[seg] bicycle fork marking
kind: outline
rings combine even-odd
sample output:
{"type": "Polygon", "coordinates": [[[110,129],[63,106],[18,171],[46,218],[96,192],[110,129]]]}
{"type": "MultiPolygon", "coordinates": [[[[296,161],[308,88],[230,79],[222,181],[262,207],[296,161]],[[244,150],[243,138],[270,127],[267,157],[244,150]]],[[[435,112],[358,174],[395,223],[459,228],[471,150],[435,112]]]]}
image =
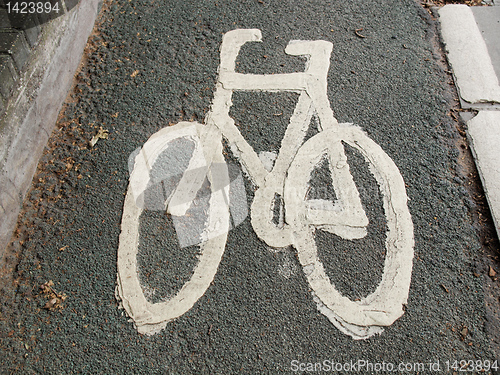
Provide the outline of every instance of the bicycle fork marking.
{"type": "Polygon", "coordinates": [[[271,247],[294,246],[318,308],[338,329],[356,339],[365,339],[383,331],[382,327],[390,325],[403,314],[410,286],[413,254],[413,229],[403,180],[396,166],[389,156],[359,128],[350,124],[339,124],[331,111],[327,96],[327,75],[332,44],[324,41],[291,41],[285,50],[288,54],[306,56],[308,61],[304,72],[268,75],[241,74],[234,71],[235,61],[241,46],[247,42],[261,40],[260,30],[231,30],[223,36],[218,82],[211,109],[204,124],[183,122],[160,130],[145,143],[140,154],[136,156],[125,201],[118,255],[118,278],[117,295],[140,333],[153,334],[164,328],[167,323],[188,311],[205,292],[212,281],[223,253],[230,224],[229,215],[228,173],[226,167],[214,169],[214,165],[225,165],[222,149],[222,137],[229,142],[231,149],[258,189],[251,207],[251,223],[258,236],[271,247]],[[169,213],[179,216],[186,215],[206,178],[210,181],[212,191],[204,234],[200,242],[201,255],[192,277],[172,299],[154,304],[149,303],[144,296],[137,275],[136,259],[139,237],[139,217],[142,211],[138,202],[149,182],[150,166],[172,141],[186,137],[196,145],[189,164],[177,187],[166,199],[164,205],[169,213]],[[350,171],[342,143],[347,143],[361,153],[368,163],[381,191],[387,223],[386,254],[382,281],[373,293],[359,301],[352,301],[339,293],[329,279],[318,256],[314,236],[317,227],[348,240],[365,237],[368,221],[350,171]],[[259,157],[242,136],[228,115],[233,91],[288,91],[300,93],[299,98],[273,165],[264,166],[259,157]],[[328,159],[333,185],[337,198],[334,203],[322,200],[306,200],[311,173],[325,155],[328,159]],[[286,214],[278,227],[273,222],[273,206],[276,193],[282,197],[286,214]],[[304,142],[312,115],[316,113],[320,121],[319,133],[304,142]]]}

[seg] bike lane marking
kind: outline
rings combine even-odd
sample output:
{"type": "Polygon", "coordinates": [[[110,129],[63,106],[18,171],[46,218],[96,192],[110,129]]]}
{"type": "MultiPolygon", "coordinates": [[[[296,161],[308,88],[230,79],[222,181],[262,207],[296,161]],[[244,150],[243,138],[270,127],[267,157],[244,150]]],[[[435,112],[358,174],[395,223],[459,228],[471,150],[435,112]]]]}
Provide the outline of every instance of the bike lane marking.
{"type": "MultiPolygon", "coordinates": [[[[82,74],[81,96],[65,110],[63,130],[71,146],[73,132],[80,132],[82,149],[56,147],[48,160],[62,161],[61,173],[72,186],[63,185],[60,199],[45,201],[50,222],[29,221],[35,214],[24,216],[35,233],[28,233],[18,271],[28,285],[19,285],[18,295],[23,314],[12,314],[12,349],[26,363],[26,372],[70,373],[76,369],[91,373],[259,373],[289,372],[291,361],[312,362],[326,358],[341,362],[359,358],[369,361],[416,361],[438,358],[489,358],[480,276],[482,270],[475,263],[479,245],[466,204],[470,196],[461,190],[467,182],[455,170],[455,156],[446,143],[455,129],[442,95],[449,92],[446,75],[437,69],[429,40],[424,37],[429,27],[412,1],[392,3],[346,2],[307,2],[288,8],[282,2],[213,4],[205,1],[169,7],[147,1],[117,2],[89,59],[92,63],[82,74]],[[163,126],[192,118],[201,123],[213,97],[221,34],[236,27],[260,27],[266,37],[263,48],[256,43],[240,59],[239,71],[257,73],[302,71],[301,62],[281,55],[289,39],[329,40],[334,43],[328,93],[337,118],[342,122],[357,122],[397,162],[407,186],[416,239],[413,279],[405,314],[381,335],[357,341],[339,331],[317,308],[298,260],[291,248],[270,251],[254,234],[249,219],[228,233],[228,245],[212,285],[194,307],[155,336],[141,336],[116,305],[114,293],[116,278],[116,259],[124,194],[127,190],[127,157],[163,126]],[[44,296],[33,298],[28,291],[51,279],[57,291],[68,295],[62,311],[46,311],[44,296]],[[86,146],[100,125],[109,130],[110,137],[88,150],[86,146]],[[80,167],[69,172],[63,167],[71,156],[80,167]],[[363,27],[364,40],[356,36],[352,29],[363,27]],[[467,326],[467,338],[459,333],[467,326]],[[291,262],[298,270],[285,268],[291,262]]],[[[369,188],[377,185],[367,167],[356,161],[355,178],[363,203],[376,208],[370,216],[367,240],[341,241],[319,230],[316,234],[320,242],[319,257],[340,292],[354,300],[373,292],[380,281],[385,254],[377,252],[385,227],[382,199],[369,188]]],[[[275,152],[298,95],[246,93],[234,96],[235,122],[254,150],[275,152]],[[276,99],[284,102],[284,107],[274,105],[276,99]]],[[[173,229],[163,233],[165,217],[143,215],[143,233],[158,237],[153,248],[140,248],[137,261],[144,287],[157,290],[156,302],[178,290],[189,275],[192,252],[174,249],[157,263],[155,256],[176,237],[173,229]],[[179,275],[181,282],[162,283],[166,275],[179,275]]],[[[48,179],[43,185],[35,180],[34,200],[51,192],[48,179]]],[[[56,165],[45,164],[44,178],[56,165]]],[[[245,179],[246,191],[251,197],[252,185],[245,179]]]]}
{"type": "MultiPolygon", "coordinates": [[[[292,41],[285,51],[290,54],[308,56],[311,60],[306,66],[306,74],[312,78],[306,81],[289,126],[272,169],[258,188],[273,196],[279,190],[285,199],[287,230],[279,246],[293,245],[297,250],[319,311],[326,314],[332,323],[342,331],[356,339],[365,339],[383,331],[381,327],[390,325],[403,314],[410,286],[413,251],[413,229],[406,203],[405,187],[398,169],[389,157],[361,131],[349,124],[338,124],[329,105],[326,94],[326,77],[332,45],[323,41],[292,41]],[[342,140],[359,149],[368,161],[383,193],[389,231],[386,242],[388,250],[381,283],[375,292],[358,302],[341,295],[325,273],[322,262],[318,258],[313,232],[318,227],[347,239],[361,238],[365,236],[368,223],[344,153],[342,140]],[[325,201],[315,200],[315,207],[305,205],[311,172],[325,154],[330,157],[333,186],[338,198],[334,206],[325,201]],[[310,139],[304,145],[296,141],[305,138],[313,113],[321,119],[320,129],[322,133],[310,139]]],[[[260,30],[233,30],[224,36],[221,51],[220,75],[233,74],[230,92],[223,89],[225,79],[218,83],[211,111],[207,116],[207,125],[185,122],[163,129],[151,136],[136,156],[130,179],[130,185],[125,202],[119,251],[117,296],[123,301],[123,306],[134,321],[139,332],[153,334],[164,328],[168,322],[188,311],[205,292],[213,279],[224,251],[229,225],[229,199],[227,171],[214,175],[213,163],[217,161],[226,168],[222,151],[222,134],[218,134],[208,145],[201,134],[214,133],[220,119],[225,125],[220,128],[226,137],[228,132],[237,135],[227,140],[242,164],[246,159],[249,176],[265,167],[251,148],[244,140],[228,116],[232,91],[237,90],[248,90],[247,82],[254,84],[256,76],[234,73],[234,62],[242,45],[249,41],[261,41],[260,30]],[[158,157],[168,146],[169,142],[186,137],[196,144],[180,183],[161,205],[170,213],[180,204],[180,213],[186,212],[194,202],[194,198],[207,174],[211,183],[210,209],[202,238],[198,241],[202,249],[200,261],[191,278],[171,300],[153,304],[147,302],[140,285],[135,262],[139,240],[139,219],[146,189],[150,184],[150,172],[158,157]],[[190,200],[172,202],[172,196],[190,200]],[[196,172],[193,180],[185,175],[192,171],[196,172]]],[[[273,214],[268,200],[257,190],[252,207],[252,223],[259,237],[271,246],[275,246],[275,233],[283,232],[283,228],[277,229],[265,212],[273,214]]],[[[292,91],[285,77],[296,73],[285,75],[261,75],[257,81],[271,83],[260,90],[258,85],[251,87],[250,91],[292,91]]]]}

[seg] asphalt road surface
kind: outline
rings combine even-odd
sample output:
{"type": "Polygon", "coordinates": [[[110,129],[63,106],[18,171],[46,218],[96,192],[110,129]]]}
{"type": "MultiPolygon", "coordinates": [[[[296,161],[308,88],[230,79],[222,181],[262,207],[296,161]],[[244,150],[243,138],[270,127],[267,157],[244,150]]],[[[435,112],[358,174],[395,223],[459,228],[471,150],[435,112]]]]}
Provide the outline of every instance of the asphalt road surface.
{"type": "MultiPolygon", "coordinates": [[[[2,373],[37,374],[172,374],[293,373],[311,369],[326,372],[337,364],[365,364],[337,373],[398,371],[411,373],[458,372],[454,362],[474,360],[475,369],[494,361],[485,327],[484,292],[482,286],[480,244],[470,216],[471,200],[458,166],[457,131],[448,111],[453,104],[453,92],[434,46],[434,25],[425,11],[413,0],[317,1],[248,0],[240,1],[159,1],[131,0],[107,3],[87,49],[85,65],[75,78],[75,89],[65,105],[27,197],[12,247],[20,254],[7,260],[13,265],[14,291],[3,288],[2,326],[2,373]],[[129,180],[129,157],[160,129],[184,121],[204,121],[215,93],[222,35],[233,29],[261,29],[262,43],[245,43],[236,61],[236,72],[262,74],[301,72],[305,67],[304,59],[284,54],[289,40],[325,40],[333,44],[327,81],[329,103],[339,123],[356,123],[394,161],[405,183],[414,234],[414,256],[409,292],[403,315],[381,333],[360,341],[342,332],[318,309],[295,247],[270,248],[254,231],[250,216],[255,187],[245,172],[231,174],[232,181],[242,181],[240,215],[229,232],[225,250],[212,283],[194,306],[154,335],[140,335],[116,298],[117,260],[124,202],[129,180]],[[88,143],[100,130],[103,135],[92,148],[88,143]]],[[[369,221],[366,238],[348,240],[319,228],[314,235],[327,276],[342,295],[358,301],[374,292],[383,278],[387,224],[377,178],[357,148],[345,145],[348,163],[369,221]]],[[[180,247],[171,216],[157,210],[145,210],[140,217],[137,265],[143,291],[151,304],[175,295],[192,276],[200,250],[197,245],[180,247]]],[[[241,133],[253,149],[262,155],[278,152],[299,95],[293,92],[236,92],[230,113],[241,133]]],[[[322,163],[311,174],[310,199],[335,199],[340,193],[318,187],[328,185],[328,168],[322,163]]],[[[225,160],[241,172],[239,159],[225,144],[225,160]]],[[[309,137],[319,132],[317,122],[313,117],[309,137]]],[[[190,146],[180,144],[180,153],[190,146]]]]}

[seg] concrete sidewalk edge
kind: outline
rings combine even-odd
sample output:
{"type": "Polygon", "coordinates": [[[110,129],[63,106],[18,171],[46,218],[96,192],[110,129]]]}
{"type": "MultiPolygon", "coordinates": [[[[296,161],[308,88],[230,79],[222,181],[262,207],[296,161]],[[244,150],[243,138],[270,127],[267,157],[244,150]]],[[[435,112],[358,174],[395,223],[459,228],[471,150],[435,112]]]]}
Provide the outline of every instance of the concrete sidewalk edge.
{"type": "Polygon", "coordinates": [[[471,148],[490,209],[498,235],[500,236],[500,165],[498,162],[498,146],[500,143],[500,111],[480,111],[475,117],[467,122],[467,134],[471,148]]]}
{"type": "MultiPolygon", "coordinates": [[[[498,49],[495,42],[499,37],[495,34],[497,25],[488,25],[489,29],[485,31],[483,24],[476,19],[477,12],[465,5],[452,4],[443,7],[438,10],[441,29],[441,35],[446,48],[448,62],[452,69],[462,108],[475,110],[479,112],[474,118],[472,112],[463,112],[461,117],[467,124],[467,136],[493,219],[497,235],[500,236],[500,171],[498,165],[498,144],[500,140],[500,86],[494,63],[498,67],[498,60],[493,60],[489,53],[494,52],[493,56],[498,58],[498,49]],[[490,37],[489,46],[484,38],[486,36],[490,37]]],[[[486,7],[482,11],[491,13],[482,14],[483,20],[489,20],[486,15],[495,20],[500,14],[497,7],[486,7]]]]}
{"type": "Polygon", "coordinates": [[[474,107],[474,104],[495,103],[500,104],[500,86],[485,42],[477,25],[471,8],[465,5],[455,4],[445,6],[439,10],[442,37],[446,46],[448,60],[452,68],[457,88],[461,97],[463,108],[474,107]]]}
{"type": "Polygon", "coordinates": [[[73,82],[74,75],[80,63],[84,49],[97,17],[102,0],[84,0],[69,13],[52,21],[51,26],[46,28],[34,52],[16,93],[13,96],[3,117],[0,121],[0,218],[0,257],[4,255],[5,249],[11,238],[25,195],[29,188],[38,163],[44,148],[54,127],[61,107],[73,82]]]}

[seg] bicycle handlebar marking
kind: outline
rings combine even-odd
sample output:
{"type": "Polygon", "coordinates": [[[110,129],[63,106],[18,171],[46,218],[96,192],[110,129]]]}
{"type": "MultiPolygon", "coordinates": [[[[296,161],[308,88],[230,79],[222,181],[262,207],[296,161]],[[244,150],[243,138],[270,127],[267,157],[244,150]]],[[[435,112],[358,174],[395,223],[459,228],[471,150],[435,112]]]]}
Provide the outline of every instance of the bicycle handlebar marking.
{"type": "Polygon", "coordinates": [[[235,61],[243,43],[261,41],[260,29],[232,30],[223,36],[218,80],[211,108],[203,124],[182,122],[159,131],[150,137],[134,160],[124,207],[118,253],[117,296],[140,333],[152,334],[161,330],[172,320],[187,312],[204,294],[213,279],[223,254],[230,225],[229,176],[222,150],[223,137],[257,188],[251,207],[251,224],[259,238],[272,247],[294,246],[318,309],[342,332],[356,339],[365,339],[380,333],[403,314],[409,291],[413,257],[413,228],[403,178],[389,156],[358,127],[348,124],[339,124],[333,115],[327,96],[327,77],[332,44],[325,41],[291,41],[285,50],[288,54],[305,56],[308,60],[304,72],[268,75],[235,73],[235,61]],[[187,167],[176,188],[161,204],[174,216],[183,216],[191,208],[197,193],[206,179],[210,182],[211,195],[205,228],[199,241],[201,252],[198,263],[191,278],[173,298],[153,305],[146,300],[138,279],[136,259],[139,239],[139,222],[144,192],[150,184],[151,166],[173,141],[182,138],[187,139],[195,145],[187,167]],[[374,292],[360,301],[352,301],[339,293],[329,279],[318,256],[314,236],[316,227],[347,239],[366,237],[368,221],[349,168],[342,141],[356,149],[366,159],[382,193],[384,210],[387,220],[386,256],[382,280],[374,292]],[[238,130],[229,114],[233,91],[291,91],[299,93],[299,98],[272,168],[265,166],[238,130]],[[333,187],[338,198],[334,203],[320,200],[307,201],[307,193],[311,172],[325,155],[328,157],[333,187]],[[282,197],[286,214],[279,226],[273,222],[273,207],[276,194],[282,197]],[[315,113],[320,121],[319,133],[304,142],[311,118],[315,113]]]}

